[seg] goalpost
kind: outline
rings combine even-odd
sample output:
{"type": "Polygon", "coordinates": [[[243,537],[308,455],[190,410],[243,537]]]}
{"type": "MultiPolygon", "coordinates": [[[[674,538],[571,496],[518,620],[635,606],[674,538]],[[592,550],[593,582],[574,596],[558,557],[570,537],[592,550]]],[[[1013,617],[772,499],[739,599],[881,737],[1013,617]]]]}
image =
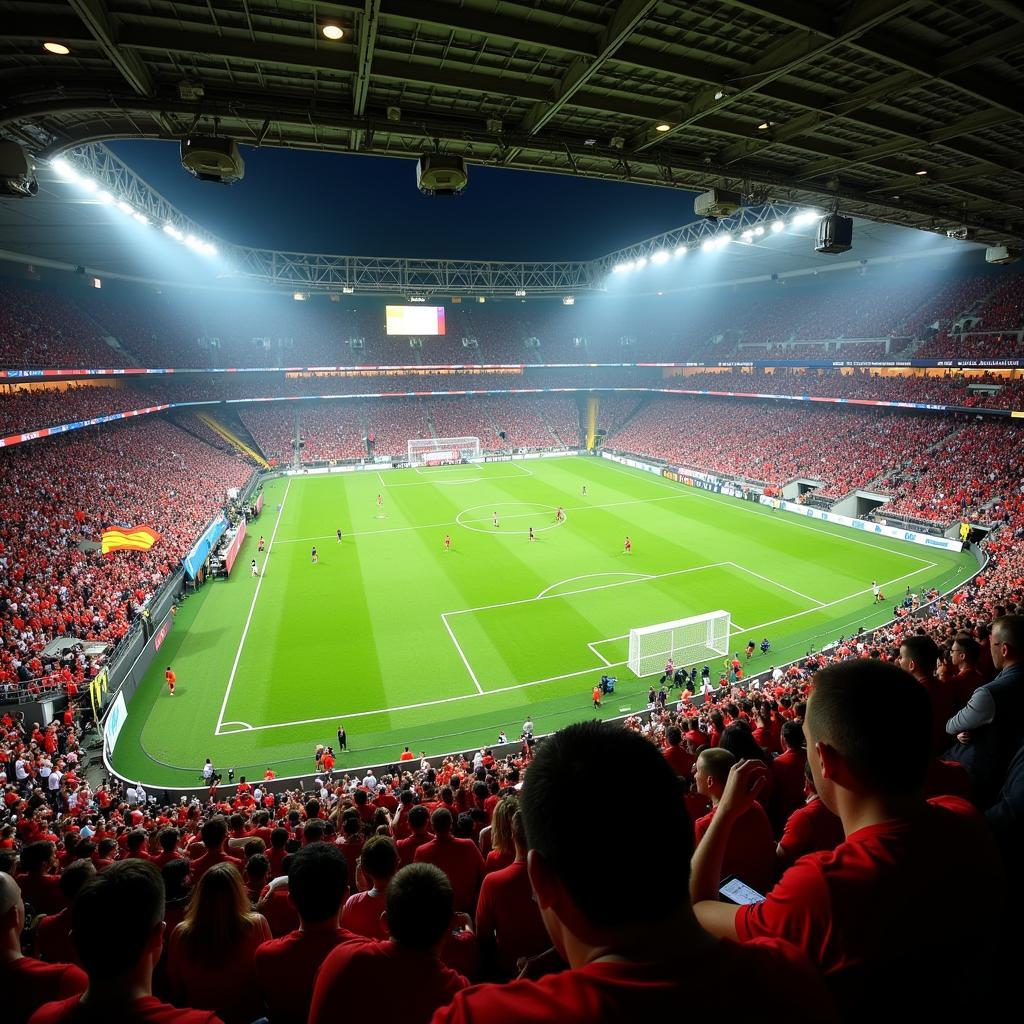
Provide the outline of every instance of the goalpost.
{"type": "Polygon", "coordinates": [[[709,661],[714,654],[722,658],[729,653],[731,622],[730,612],[720,610],[704,614],[634,629],[629,632],[629,646],[628,667],[638,678],[663,671],[666,661],[670,658],[678,665],[709,661]]]}
{"type": "Polygon", "coordinates": [[[478,457],[481,451],[480,441],[479,437],[450,437],[444,438],[409,439],[407,443],[408,449],[408,463],[410,467],[421,466],[440,465],[478,457]]]}

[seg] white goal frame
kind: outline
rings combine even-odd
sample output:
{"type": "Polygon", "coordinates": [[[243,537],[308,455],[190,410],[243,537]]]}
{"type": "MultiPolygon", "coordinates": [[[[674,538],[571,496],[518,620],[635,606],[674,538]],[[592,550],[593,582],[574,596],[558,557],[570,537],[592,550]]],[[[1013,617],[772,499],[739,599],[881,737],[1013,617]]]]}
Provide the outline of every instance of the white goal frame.
{"type": "Polygon", "coordinates": [[[707,660],[713,655],[728,656],[731,632],[731,617],[728,611],[718,610],[713,612],[629,630],[628,668],[638,677],[649,676],[663,671],[666,662],[671,658],[677,666],[694,664],[707,660]]]}
{"type": "Polygon", "coordinates": [[[407,460],[410,467],[425,465],[438,465],[479,457],[481,453],[480,437],[443,437],[439,438],[429,438],[407,439],[407,460]]]}

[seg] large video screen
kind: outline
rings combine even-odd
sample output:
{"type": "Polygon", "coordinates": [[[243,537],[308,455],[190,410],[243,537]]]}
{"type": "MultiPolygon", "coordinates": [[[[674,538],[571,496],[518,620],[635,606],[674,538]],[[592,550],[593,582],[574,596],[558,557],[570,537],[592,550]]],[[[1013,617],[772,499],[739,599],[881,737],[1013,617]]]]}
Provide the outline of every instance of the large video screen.
{"type": "Polygon", "coordinates": [[[386,331],[388,335],[421,336],[445,335],[445,308],[420,305],[387,305],[386,310],[386,331]]]}

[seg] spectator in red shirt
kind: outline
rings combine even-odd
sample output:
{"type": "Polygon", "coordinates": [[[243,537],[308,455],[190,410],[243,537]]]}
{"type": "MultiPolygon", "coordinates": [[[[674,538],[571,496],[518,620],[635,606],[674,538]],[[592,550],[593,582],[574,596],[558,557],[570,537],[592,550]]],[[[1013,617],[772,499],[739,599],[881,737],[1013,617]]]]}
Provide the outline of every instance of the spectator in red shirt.
{"type": "Polygon", "coordinates": [[[691,891],[700,920],[712,933],[746,941],[770,934],[791,940],[821,965],[839,999],[845,1019],[859,1019],[877,1010],[877,993],[886,992],[886,1016],[922,1019],[977,1012],[995,990],[995,955],[1000,939],[999,893],[1002,882],[998,856],[983,821],[965,801],[949,796],[926,801],[922,794],[931,747],[931,712],[928,692],[897,666],[856,658],[817,671],[803,724],[816,788],[822,801],[841,818],[846,840],[833,850],[806,855],[785,873],[763,902],[734,908],[717,902],[718,879],[733,824],[756,799],[765,771],[757,762],[742,762],[732,769],[714,821],[693,858],[691,891]],[[880,723],[865,694],[874,690],[884,695],[887,720],[900,724],[897,740],[880,723]],[[972,982],[964,987],[937,984],[936,965],[952,965],[972,982]],[[965,886],[961,866],[968,862],[985,887],[965,886]],[[949,903],[939,893],[956,899],[956,929],[948,928],[949,903]]]}
{"type": "Polygon", "coordinates": [[[518,959],[538,956],[551,946],[538,906],[534,900],[526,865],[526,836],[522,815],[516,810],[513,814],[511,828],[516,857],[511,865],[488,874],[482,884],[476,911],[476,924],[482,953],[488,965],[488,975],[497,980],[507,980],[515,976],[518,959]]]}
{"type": "Polygon", "coordinates": [[[197,885],[207,870],[220,863],[230,863],[241,873],[243,864],[240,859],[231,857],[224,853],[224,848],[228,835],[227,823],[223,817],[218,815],[210,818],[201,826],[201,837],[206,853],[192,862],[193,881],[197,885]]]}
{"type": "Polygon", "coordinates": [[[36,949],[42,959],[52,963],[78,963],[77,953],[71,940],[71,908],[79,891],[97,872],[92,860],[82,859],[71,863],[60,875],[61,892],[69,905],[57,914],[45,917],[36,927],[36,949]]]}
{"type": "Polygon", "coordinates": [[[939,651],[934,641],[924,634],[915,634],[902,638],[897,665],[912,676],[928,693],[932,711],[933,754],[941,753],[948,745],[945,729],[946,723],[952,713],[952,700],[949,686],[939,681],[936,675],[939,651]]]}
{"type": "Polygon", "coordinates": [[[34,913],[53,914],[66,907],[66,901],[61,891],[59,875],[51,873],[56,864],[54,844],[47,840],[41,840],[28,844],[22,851],[18,862],[25,872],[16,876],[17,882],[21,889],[24,900],[34,913]]]}
{"type": "Polygon", "coordinates": [[[771,763],[770,767],[775,783],[774,791],[775,797],[773,812],[773,820],[778,824],[785,822],[795,810],[803,806],[805,797],[805,770],[807,759],[802,728],[797,722],[785,721],[781,729],[781,741],[782,751],[771,763]]]}
{"type": "Polygon", "coordinates": [[[804,771],[805,781],[805,803],[792,812],[787,820],[776,850],[779,865],[785,869],[807,853],[832,850],[844,840],[842,822],[820,799],[815,789],[812,771],[809,763],[805,761],[804,771]]]}
{"type": "Polygon", "coordinates": [[[255,969],[255,950],[272,937],[268,923],[262,915],[252,911],[240,873],[232,863],[219,863],[210,867],[197,882],[186,917],[172,933],[169,945],[167,972],[172,999],[178,1005],[197,1006],[216,1011],[227,1024],[247,1024],[259,1017],[262,1010],[255,969]]]}
{"type": "Polygon", "coordinates": [[[407,838],[399,840],[397,844],[401,866],[406,866],[414,861],[417,850],[425,844],[430,842],[432,838],[428,830],[429,820],[429,813],[423,805],[415,805],[408,811],[408,823],[410,830],[410,834],[407,838]]]}
{"type": "MultiPolygon", "coordinates": [[[[774,877],[775,867],[775,840],[770,822],[760,803],[755,803],[735,821],[722,864],[722,877],[733,875],[760,892],[766,891],[774,877]]],[[[732,754],[721,748],[712,748],[701,753],[698,758],[695,773],[698,793],[712,801],[712,812],[694,821],[694,841],[698,846],[714,819],[731,767],[737,762],[732,754]]]]}
{"type": "Polygon", "coordinates": [[[665,734],[666,744],[662,751],[664,756],[675,772],[677,776],[686,777],[691,775],[697,758],[683,745],[682,731],[675,725],[668,727],[665,734]]]}
{"type": "Polygon", "coordinates": [[[528,844],[527,871],[544,923],[555,949],[570,968],[535,980],[522,979],[503,985],[480,985],[457,995],[450,1006],[438,1012],[432,1024],[467,1024],[480,1021],[573,1024],[677,1019],[684,1007],[687,1019],[710,1020],[721,1016],[722,993],[742,979],[766,1013],[783,1013],[787,1022],[832,1020],[827,995],[806,959],[785,943],[768,941],[753,949],[715,940],[700,929],[682,886],[666,886],[655,899],[643,898],[637,887],[652,864],[664,864],[686,855],[692,845],[692,827],[683,810],[680,783],[660,752],[637,733],[597,722],[570,726],[538,745],[519,800],[528,844]],[[628,806],[643,830],[608,829],[607,808],[628,806]],[[692,967],[680,959],[678,950],[685,948],[699,965],[699,985],[692,967]],[[615,766],[597,788],[593,780],[611,764],[615,766]]]}
{"type": "Polygon", "coordinates": [[[317,843],[302,848],[289,860],[288,887],[289,898],[299,914],[300,928],[282,937],[265,942],[257,949],[255,959],[258,984],[264,1000],[270,1024],[305,1024],[309,1015],[315,979],[321,965],[334,948],[342,943],[363,941],[360,937],[339,926],[339,914],[348,889],[348,868],[340,849],[329,843],[317,843]]]}
{"type": "Polygon", "coordinates": [[[950,648],[950,662],[955,673],[947,682],[949,688],[954,715],[966,706],[975,690],[983,685],[986,681],[979,668],[981,653],[981,646],[976,639],[968,634],[957,634],[950,648]]]}
{"type": "Polygon", "coordinates": [[[481,851],[486,850],[485,869],[488,873],[508,867],[515,861],[516,853],[512,829],[512,820],[518,808],[518,799],[514,796],[505,796],[496,802],[490,825],[481,830],[480,837],[481,851]]]}
{"type": "Polygon", "coordinates": [[[87,978],[79,968],[68,963],[48,963],[22,955],[20,939],[25,923],[25,908],[19,887],[10,875],[0,872],[0,987],[4,994],[4,1020],[14,1024],[24,1024],[39,1007],[51,1000],[76,996],[86,989],[87,978]]]}
{"type": "Polygon", "coordinates": [[[419,863],[402,868],[393,878],[387,892],[387,923],[391,938],[387,941],[346,942],[331,951],[317,976],[308,1024],[333,1024],[340,1019],[369,1020],[380,1015],[382,994],[386,993],[387,1019],[408,1024],[426,1024],[438,1008],[447,1004],[457,992],[469,985],[466,979],[442,964],[438,954],[452,920],[454,890],[443,872],[431,864],[419,863]]]}
{"type": "Polygon", "coordinates": [[[159,873],[153,865],[138,859],[114,864],[87,883],[79,893],[72,912],[74,941],[89,980],[85,993],[44,1005],[31,1018],[32,1024],[90,1024],[114,1021],[126,1024],[223,1024],[212,1012],[173,1008],[152,996],[152,976],[163,946],[164,895],[159,873]]]}
{"type": "Polygon", "coordinates": [[[456,911],[472,913],[475,908],[479,887],[484,874],[485,862],[474,840],[452,837],[452,814],[446,807],[438,807],[431,816],[431,824],[436,838],[415,850],[414,862],[435,864],[445,872],[452,884],[456,911]]]}
{"type": "Polygon", "coordinates": [[[387,930],[382,920],[385,910],[386,894],[389,883],[399,868],[398,850],[390,836],[377,835],[370,838],[363,848],[357,873],[361,873],[361,891],[350,896],[344,905],[341,917],[341,925],[351,933],[373,939],[387,939],[387,930]]]}

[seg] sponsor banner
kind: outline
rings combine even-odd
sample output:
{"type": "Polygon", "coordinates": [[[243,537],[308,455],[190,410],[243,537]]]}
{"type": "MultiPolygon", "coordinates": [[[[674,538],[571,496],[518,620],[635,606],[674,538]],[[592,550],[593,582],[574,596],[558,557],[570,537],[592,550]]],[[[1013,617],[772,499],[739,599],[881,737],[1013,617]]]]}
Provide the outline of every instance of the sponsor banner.
{"type": "Polygon", "coordinates": [[[761,503],[786,511],[868,533],[944,550],[958,552],[963,550],[963,545],[960,541],[871,522],[779,499],[768,498],[761,496],[761,503]]]}
{"type": "Polygon", "coordinates": [[[224,515],[220,514],[211,521],[191,550],[181,561],[188,577],[194,579],[219,539],[227,528],[228,523],[224,515]]]}
{"type": "Polygon", "coordinates": [[[0,448],[6,447],[44,437],[69,432],[87,427],[143,415],[164,411],[170,408],[194,403],[172,403],[98,417],[86,420],[58,425],[23,433],[0,437],[0,448]]]}
{"type": "Polygon", "coordinates": [[[1024,358],[932,359],[917,358],[903,359],[783,359],[779,358],[712,361],[577,362],[549,363],[377,364],[359,364],[324,366],[188,368],[66,368],[0,369],[0,379],[22,380],[109,376],[166,375],[170,374],[281,373],[411,372],[418,375],[435,371],[521,371],[525,369],[624,368],[683,368],[706,369],[739,368],[924,368],[1011,369],[1024,368],[1024,358]]]}
{"type": "Polygon", "coordinates": [[[107,752],[112,752],[115,746],[120,732],[127,718],[127,711],[123,693],[120,689],[114,699],[104,721],[103,728],[104,741],[107,752]]]}
{"type": "Polygon", "coordinates": [[[238,529],[225,554],[224,560],[227,573],[229,576],[235,562],[246,534],[246,522],[243,517],[239,523],[238,529]]]}
{"type": "Polygon", "coordinates": [[[167,614],[154,634],[154,650],[158,651],[173,626],[174,618],[173,612],[167,614]]]}

